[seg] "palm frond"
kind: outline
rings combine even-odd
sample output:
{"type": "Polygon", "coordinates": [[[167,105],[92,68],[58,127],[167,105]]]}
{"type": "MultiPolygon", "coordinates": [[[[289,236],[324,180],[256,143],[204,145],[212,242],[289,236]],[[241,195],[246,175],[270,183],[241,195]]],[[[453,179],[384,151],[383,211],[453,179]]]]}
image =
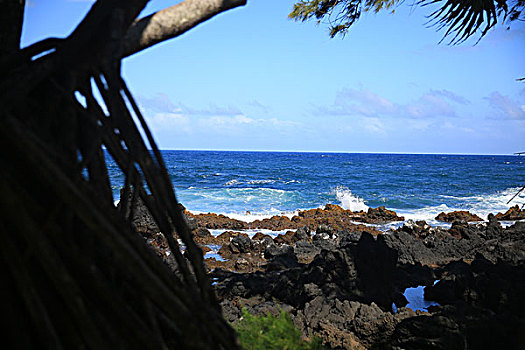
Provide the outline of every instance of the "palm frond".
{"type": "Polygon", "coordinates": [[[480,30],[481,32],[479,39],[483,38],[491,28],[497,24],[499,15],[504,12],[506,16],[508,10],[506,1],[482,0],[422,0],[417,3],[422,6],[426,6],[438,4],[442,4],[441,7],[434,11],[428,16],[430,25],[435,26],[440,30],[446,30],[441,42],[447,38],[451,38],[448,44],[459,44],[465,41],[480,30]]]}

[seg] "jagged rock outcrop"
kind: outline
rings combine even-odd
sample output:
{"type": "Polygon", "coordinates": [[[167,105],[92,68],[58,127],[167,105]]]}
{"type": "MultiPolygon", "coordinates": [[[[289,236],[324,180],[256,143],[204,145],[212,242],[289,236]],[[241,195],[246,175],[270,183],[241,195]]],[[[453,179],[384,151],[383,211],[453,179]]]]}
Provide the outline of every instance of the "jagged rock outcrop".
{"type": "Polygon", "coordinates": [[[487,224],[472,225],[460,222],[454,222],[449,230],[439,229],[430,229],[422,234],[407,233],[413,229],[402,228],[383,236],[387,245],[399,253],[399,262],[403,264],[444,265],[452,261],[460,259],[473,260],[477,253],[482,253],[488,260],[495,261],[499,260],[515,263],[525,260],[525,223],[519,222],[509,227],[503,229],[497,221],[493,220],[487,224]]]}
{"type": "Polygon", "coordinates": [[[504,221],[525,220],[525,210],[520,209],[519,205],[515,205],[507,210],[507,212],[503,213],[499,213],[495,215],[496,220],[504,221]]]}
{"type": "Polygon", "coordinates": [[[266,264],[259,272],[247,274],[216,270],[211,273],[217,280],[216,289],[226,318],[233,322],[240,317],[242,307],[253,313],[273,312],[281,308],[289,312],[296,325],[308,336],[320,336],[329,347],[348,349],[455,349],[478,348],[501,348],[518,349],[525,324],[524,318],[525,272],[525,223],[521,222],[504,228],[491,215],[489,223],[472,225],[465,222],[454,222],[450,229],[432,228],[424,222],[408,222],[397,230],[375,237],[369,234],[352,231],[338,231],[331,239],[327,232],[314,234],[292,244],[277,244],[266,237],[269,244],[264,253],[266,264]],[[402,294],[405,288],[425,285],[426,299],[436,301],[443,305],[430,307],[428,312],[415,312],[403,306],[408,302],[402,294]],[[397,314],[391,311],[392,301],[397,305],[397,314]],[[441,280],[433,287],[435,279],[441,280]]]}
{"type": "Polygon", "coordinates": [[[435,219],[440,221],[447,222],[461,221],[468,222],[477,222],[482,221],[484,220],[475,214],[473,214],[468,211],[454,211],[449,213],[441,212],[435,219]]]}
{"type": "Polygon", "coordinates": [[[393,279],[397,256],[380,238],[375,239],[371,234],[363,233],[359,241],[329,250],[322,249],[309,265],[299,265],[293,248],[287,245],[280,247],[269,245],[264,254],[268,261],[268,271],[249,274],[228,273],[224,271],[216,271],[211,274],[219,280],[216,286],[218,296],[222,301],[226,318],[235,319],[240,313],[240,307],[245,306],[255,312],[261,309],[255,306],[272,301],[289,306],[296,323],[309,335],[321,335],[333,346],[350,346],[349,344],[364,346],[371,344],[371,338],[377,341],[386,335],[393,332],[396,324],[403,314],[396,316],[389,312],[394,298],[393,279]]]}
{"type": "Polygon", "coordinates": [[[286,216],[276,216],[250,222],[245,222],[224,216],[211,213],[205,214],[193,214],[186,212],[188,217],[196,220],[198,226],[210,229],[226,229],[230,230],[253,229],[267,229],[275,231],[290,230],[302,228],[312,231],[317,231],[319,228],[333,232],[344,230],[366,231],[374,235],[381,233],[372,227],[358,224],[355,224],[359,222],[371,224],[382,224],[387,222],[404,220],[404,218],[399,216],[393,211],[389,210],[384,207],[373,208],[369,208],[367,212],[353,212],[332,204],[327,204],[324,209],[314,209],[301,211],[290,219],[286,216]]]}

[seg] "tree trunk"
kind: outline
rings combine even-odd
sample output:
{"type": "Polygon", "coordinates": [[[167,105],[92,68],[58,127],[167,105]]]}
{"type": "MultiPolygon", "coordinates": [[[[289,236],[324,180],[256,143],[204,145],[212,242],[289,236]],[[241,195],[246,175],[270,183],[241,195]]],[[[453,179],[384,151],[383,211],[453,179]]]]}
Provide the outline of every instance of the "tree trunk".
{"type": "Polygon", "coordinates": [[[22,30],[23,19],[25,3],[25,0],[2,0],[0,3],[0,57],[14,53],[18,51],[20,47],[20,41],[22,30]]]}
{"type": "Polygon", "coordinates": [[[5,342],[21,348],[40,348],[55,349],[86,348],[239,349],[234,331],[224,320],[204,268],[202,252],[195,244],[173,190],[164,162],[139,109],[120,75],[123,37],[148,0],[98,0],[72,34],[65,40],[46,40],[19,51],[22,8],[9,3],[0,17],[10,23],[10,30],[2,31],[2,39],[9,43],[2,47],[7,65],[0,66],[0,263],[4,268],[0,278],[0,297],[5,303],[5,342]],[[132,228],[129,215],[115,207],[106,164],[107,156],[112,157],[126,178],[124,191],[142,199],[168,242],[176,271],[171,271],[132,228]],[[174,235],[186,246],[184,256],[174,235]],[[83,105],[76,100],[78,93],[86,99],[83,105]],[[148,140],[141,138],[141,128],[148,140]]]}
{"type": "Polygon", "coordinates": [[[224,11],[246,4],[246,0],[187,0],[178,4],[136,21],[129,29],[124,40],[123,57],[126,57],[144,49],[166,40],[173,38],[182,34],[201,23],[224,11]]]}

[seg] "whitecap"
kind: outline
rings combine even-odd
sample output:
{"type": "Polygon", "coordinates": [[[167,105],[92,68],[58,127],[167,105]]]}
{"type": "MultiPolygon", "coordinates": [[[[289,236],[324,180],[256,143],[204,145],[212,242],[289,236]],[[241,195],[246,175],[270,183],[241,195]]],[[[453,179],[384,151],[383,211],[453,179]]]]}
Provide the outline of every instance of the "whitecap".
{"type": "Polygon", "coordinates": [[[486,220],[489,213],[495,214],[499,212],[505,213],[510,207],[517,204],[521,206],[525,200],[525,194],[522,193],[514,198],[511,203],[507,203],[520,189],[520,187],[512,187],[487,195],[462,196],[439,195],[438,197],[443,199],[448,202],[453,204],[448,205],[444,203],[439,205],[424,207],[425,208],[406,210],[393,208],[398,214],[403,216],[407,219],[418,220],[426,220],[430,225],[448,226],[435,220],[435,217],[442,212],[448,213],[454,211],[464,210],[477,215],[481,218],[486,220]]]}
{"type": "Polygon", "coordinates": [[[262,229],[246,229],[242,230],[242,229],[237,230],[225,229],[211,229],[209,230],[212,235],[212,236],[216,237],[225,232],[230,231],[237,232],[241,232],[247,234],[251,239],[256,233],[260,233],[271,236],[273,238],[277,237],[279,235],[283,235],[287,233],[285,232],[291,231],[295,232],[297,230],[295,229],[276,230],[262,229]]]}
{"type": "Polygon", "coordinates": [[[267,179],[263,180],[251,180],[247,182],[247,184],[251,185],[260,184],[264,184],[273,183],[276,181],[274,180],[267,179]]]}
{"type": "Polygon", "coordinates": [[[234,179],[233,179],[231,180],[230,180],[223,185],[228,186],[230,186],[242,184],[242,182],[238,180],[234,179]]]}
{"type": "Polygon", "coordinates": [[[365,203],[363,199],[358,196],[353,194],[350,189],[344,186],[338,186],[334,191],[337,199],[341,204],[344,209],[347,209],[355,212],[360,211],[367,211],[369,208],[365,203]]]}

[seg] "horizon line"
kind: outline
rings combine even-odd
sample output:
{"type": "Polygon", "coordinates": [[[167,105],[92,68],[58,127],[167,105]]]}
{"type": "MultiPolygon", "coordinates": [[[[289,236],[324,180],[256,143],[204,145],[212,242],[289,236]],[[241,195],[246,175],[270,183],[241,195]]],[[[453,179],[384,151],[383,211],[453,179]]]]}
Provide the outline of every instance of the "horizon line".
{"type": "Polygon", "coordinates": [[[345,154],[385,154],[408,155],[442,155],[487,156],[520,156],[516,152],[510,153],[443,153],[421,152],[392,152],[370,151],[371,152],[363,151],[329,151],[307,150],[264,150],[242,149],[185,149],[163,148],[159,148],[160,151],[192,151],[215,152],[256,152],[265,153],[263,152],[272,153],[322,153],[345,154]]]}

